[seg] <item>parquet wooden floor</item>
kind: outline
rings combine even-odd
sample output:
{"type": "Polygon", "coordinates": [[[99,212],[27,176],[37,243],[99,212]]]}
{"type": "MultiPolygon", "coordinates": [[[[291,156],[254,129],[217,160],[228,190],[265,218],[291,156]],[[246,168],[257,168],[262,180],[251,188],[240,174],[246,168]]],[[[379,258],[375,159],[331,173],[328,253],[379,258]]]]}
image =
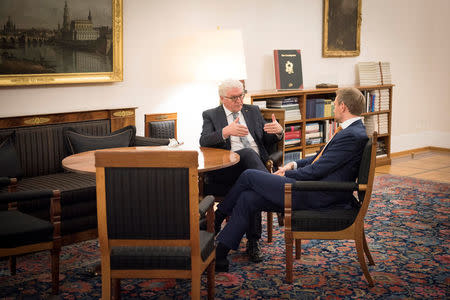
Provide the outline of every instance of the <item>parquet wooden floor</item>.
{"type": "Polygon", "coordinates": [[[388,174],[413,177],[421,179],[450,183],[450,152],[440,151],[427,151],[425,152],[421,152],[410,155],[392,158],[391,165],[380,166],[376,168],[376,175],[381,174],[388,174]]]}

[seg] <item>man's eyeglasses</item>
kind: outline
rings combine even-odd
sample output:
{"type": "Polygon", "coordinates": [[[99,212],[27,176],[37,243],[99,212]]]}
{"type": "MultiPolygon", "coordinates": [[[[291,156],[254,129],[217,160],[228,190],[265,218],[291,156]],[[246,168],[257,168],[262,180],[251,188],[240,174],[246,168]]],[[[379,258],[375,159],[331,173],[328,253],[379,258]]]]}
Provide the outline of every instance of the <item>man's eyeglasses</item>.
{"type": "Polygon", "coordinates": [[[237,102],[239,100],[243,100],[245,96],[245,93],[243,93],[243,94],[235,96],[229,97],[225,96],[223,97],[231,100],[234,102],[237,102]]]}

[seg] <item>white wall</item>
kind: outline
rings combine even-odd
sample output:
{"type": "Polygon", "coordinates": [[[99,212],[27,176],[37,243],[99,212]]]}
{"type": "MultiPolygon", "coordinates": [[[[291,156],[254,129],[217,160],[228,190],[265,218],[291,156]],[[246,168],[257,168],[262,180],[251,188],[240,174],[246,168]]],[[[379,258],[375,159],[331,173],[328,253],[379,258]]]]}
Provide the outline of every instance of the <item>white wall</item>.
{"type": "Polygon", "coordinates": [[[450,147],[450,124],[447,120],[450,104],[449,72],[450,68],[449,16],[450,10],[450,0],[366,0],[362,1],[361,53],[359,57],[345,58],[322,58],[322,0],[250,0],[244,1],[230,0],[190,1],[182,0],[160,1],[136,0],[124,0],[124,82],[109,84],[0,88],[0,116],[7,116],[92,109],[110,107],[138,106],[136,123],[139,134],[143,134],[143,113],[179,112],[178,138],[188,143],[197,143],[201,128],[201,111],[219,104],[214,83],[189,83],[180,81],[176,75],[182,70],[173,65],[173,58],[182,47],[177,41],[182,37],[194,32],[205,30],[224,29],[241,29],[243,34],[248,78],[246,82],[248,90],[273,89],[275,85],[273,67],[272,49],[302,49],[304,87],[309,88],[320,82],[337,83],[341,86],[355,84],[355,64],[360,61],[390,61],[394,85],[394,98],[392,124],[392,152],[427,146],[450,147]]]}

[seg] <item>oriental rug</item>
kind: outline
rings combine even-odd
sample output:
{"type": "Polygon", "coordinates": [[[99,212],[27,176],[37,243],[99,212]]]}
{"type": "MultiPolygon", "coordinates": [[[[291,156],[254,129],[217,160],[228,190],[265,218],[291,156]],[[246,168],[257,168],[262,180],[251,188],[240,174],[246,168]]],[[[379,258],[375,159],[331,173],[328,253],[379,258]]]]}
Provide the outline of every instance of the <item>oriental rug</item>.
{"type": "MultiPolygon", "coordinates": [[[[285,284],[285,269],[283,229],[274,222],[274,242],[268,245],[265,235],[261,245],[267,259],[257,264],[248,262],[245,252],[245,241],[241,242],[240,249],[231,253],[230,272],[216,274],[216,299],[345,299],[349,298],[370,299],[450,299],[450,221],[450,184],[441,183],[388,175],[376,176],[372,200],[366,220],[366,233],[370,249],[376,265],[368,267],[376,286],[369,288],[357,259],[354,243],[349,241],[302,241],[302,259],[294,263],[294,284],[285,284]]],[[[93,240],[64,247],[61,253],[60,295],[55,299],[99,299],[101,295],[101,278],[91,275],[87,270],[99,262],[100,254],[97,241],[93,240]]],[[[49,256],[48,251],[17,257],[17,276],[9,276],[6,260],[0,261],[0,299],[47,299],[51,291],[49,256]]],[[[186,280],[122,280],[121,299],[189,299],[190,281],[186,280]]],[[[206,275],[202,279],[202,296],[206,298],[206,275]]]]}

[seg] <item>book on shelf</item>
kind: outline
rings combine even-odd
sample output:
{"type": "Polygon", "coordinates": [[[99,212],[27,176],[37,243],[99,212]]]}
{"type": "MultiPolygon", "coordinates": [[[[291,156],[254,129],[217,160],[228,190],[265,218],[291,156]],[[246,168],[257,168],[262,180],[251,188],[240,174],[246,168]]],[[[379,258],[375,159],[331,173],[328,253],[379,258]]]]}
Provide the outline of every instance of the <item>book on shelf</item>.
{"type": "Polygon", "coordinates": [[[294,131],[286,132],[285,130],[285,140],[292,139],[300,139],[301,137],[301,132],[299,129],[298,131],[294,131]]]}
{"type": "Polygon", "coordinates": [[[267,104],[265,100],[260,100],[262,101],[254,101],[253,104],[254,105],[258,106],[260,109],[264,109],[267,108],[267,104]]]}
{"type": "Polygon", "coordinates": [[[320,131],[320,124],[317,122],[313,122],[309,123],[306,123],[305,129],[305,133],[317,132],[320,131]]]}
{"type": "Polygon", "coordinates": [[[300,146],[301,140],[302,139],[298,138],[296,139],[286,139],[285,142],[285,148],[296,147],[296,146],[300,146]]]}
{"type": "Polygon", "coordinates": [[[274,50],[274,65],[275,71],[276,87],[278,90],[287,89],[303,89],[302,65],[301,62],[301,50],[274,50]]]}
{"type": "Polygon", "coordinates": [[[297,131],[301,130],[301,125],[286,125],[285,128],[285,133],[287,133],[293,131],[297,131]]]}
{"type": "Polygon", "coordinates": [[[323,143],[323,138],[321,137],[318,137],[314,138],[306,139],[306,145],[313,145],[323,143]]]}
{"type": "Polygon", "coordinates": [[[284,164],[286,164],[290,162],[300,160],[302,157],[302,152],[300,151],[289,151],[284,153],[284,164]]]}
{"type": "Polygon", "coordinates": [[[322,131],[318,131],[316,132],[306,133],[305,136],[306,139],[321,137],[323,137],[323,133],[322,131]]]}

